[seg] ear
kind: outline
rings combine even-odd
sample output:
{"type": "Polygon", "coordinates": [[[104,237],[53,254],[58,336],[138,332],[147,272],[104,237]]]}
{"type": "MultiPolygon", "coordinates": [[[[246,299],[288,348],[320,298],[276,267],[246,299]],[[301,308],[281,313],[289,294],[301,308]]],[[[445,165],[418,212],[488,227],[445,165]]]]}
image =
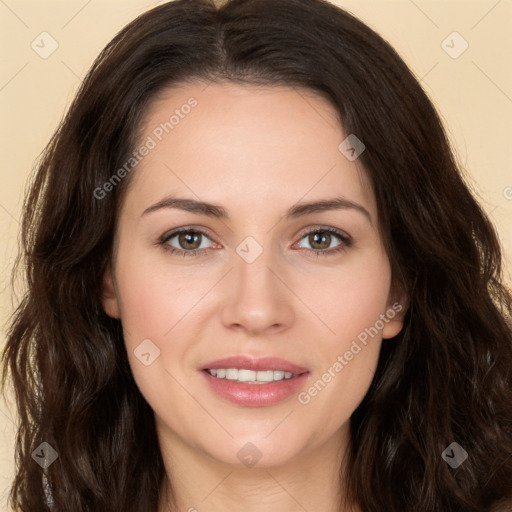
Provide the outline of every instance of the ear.
{"type": "Polygon", "coordinates": [[[390,293],[388,300],[387,308],[384,314],[384,319],[383,338],[386,339],[392,338],[398,335],[402,330],[404,322],[404,318],[408,308],[408,299],[405,291],[401,291],[398,293],[390,293]]]}
{"type": "Polygon", "coordinates": [[[102,288],[102,302],[103,308],[108,316],[118,319],[120,318],[120,312],[119,303],[112,273],[111,266],[109,265],[103,277],[102,288]]]}

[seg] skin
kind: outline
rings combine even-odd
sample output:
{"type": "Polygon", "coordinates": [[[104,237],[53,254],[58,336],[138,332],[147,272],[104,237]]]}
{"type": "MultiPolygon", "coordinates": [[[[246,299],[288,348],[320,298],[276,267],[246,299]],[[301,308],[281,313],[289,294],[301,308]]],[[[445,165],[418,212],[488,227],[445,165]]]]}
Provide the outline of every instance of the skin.
{"type": "MultiPolygon", "coordinates": [[[[197,83],[167,90],[147,110],[141,140],[145,140],[175,110],[194,97],[199,103],[136,167],[118,218],[113,265],[105,274],[103,304],[107,314],[122,321],[131,368],[139,389],[155,413],[157,433],[168,476],[180,511],[243,510],[247,512],[313,510],[339,512],[343,490],[338,474],[349,443],[349,418],[370,388],[383,338],[394,338],[401,330],[404,309],[386,324],[308,404],[300,403],[296,394],[275,405],[266,407],[245,407],[228,402],[211,391],[199,369],[209,361],[240,354],[280,357],[310,370],[303,392],[319,379],[365,328],[372,326],[398,300],[392,289],[390,264],[379,231],[375,197],[363,170],[337,150],[345,135],[330,103],[311,92],[281,86],[266,88],[228,83],[197,83]],[[207,252],[189,257],[169,253],[158,242],[162,235],[182,226],[205,229],[209,235],[200,242],[207,252]],[[147,208],[170,194],[222,205],[230,216],[224,220],[166,207],[141,215],[147,208]],[[282,216],[294,204],[341,196],[366,208],[372,221],[355,208],[321,210],[291,220],[282,216]],[[335,228],[351,236],[352,244],[331,255],[307,253],[307,249],[330,250],[344,243],[334,235],[319,247],[307,233],[323,227],[335,228]],[[146,367],[133,353],[143,339],[149,339],[160,349],[160,356],[146,367]],[[254,262],[248,263],[235,250],[248,235],[254,238],[264,250],[254,262]],[[262,458],[251,469],[242,464],[236,453],[249,442],[258,448],[262,458]]],[[[163,495],[159,511],[174,510],[163,495]]],[[[185,251],[176,236],[166,244],[185,251]]]]}

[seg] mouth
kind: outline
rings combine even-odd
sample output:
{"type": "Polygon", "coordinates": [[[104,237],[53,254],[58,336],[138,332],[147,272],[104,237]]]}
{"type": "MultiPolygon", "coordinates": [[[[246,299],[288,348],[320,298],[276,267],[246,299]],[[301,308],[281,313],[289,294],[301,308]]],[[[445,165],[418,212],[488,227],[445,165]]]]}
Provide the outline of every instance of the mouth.
{"type": "Polygon", "coordinates": [[[218,369],[207,369],[204,370],[214,377],[220,379],[225,379],[240,383],[255,384],[261,385],[271,382],[277,382],[286,379],[296,378],[300,375],[278,370],[262,370],[258,371],[242,368],[226,368],[218,369]]]}
{"type": "Polygon", "coordinates": [[[282,359],[268,357],[259,359],[246,356],[238,356],[210,362],[200,369],[205,377],[212,391],[223,399],[241,406],[252,407],[260,407],[274,405],[288,398],[304,386],[305,381],[310,373],[308,369],[282,359]]]}

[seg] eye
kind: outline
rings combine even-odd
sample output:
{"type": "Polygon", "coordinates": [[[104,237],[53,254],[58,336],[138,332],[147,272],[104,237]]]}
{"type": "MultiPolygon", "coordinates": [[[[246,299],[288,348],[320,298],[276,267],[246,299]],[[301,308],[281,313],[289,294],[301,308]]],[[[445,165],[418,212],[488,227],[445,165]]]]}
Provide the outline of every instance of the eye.
{"type": "Polygon", "coordinates": [[[317,255],[332,255],[344,250],[351,245],[351,238],[345,233],[333,228],[322,227],[313,230],[306,233],[297,244],[299,248],[305,249],[309,253],[317,255]],[[305,246],[303,240],[309,245],[309,247],[305,246]]]}
{"type": "MultiPolygon", "coordinates": [[[[184,256],[196,256],[207,253],[209,249],[214,248],[215,243],[210,238],[207,233],[197,228],[181,228],[168,233],[164,234],[158,242],[164,249],[172,254],[178,254],[184,256]]],[[[345,233],[334,228],[326,227],[321,227],[307,232],[303,235],[299,242],[295,245],[307,253],[317,256],[327,256],[336,254],[344,250],[351,245],[352,241],[351,237],[345,233]],[[309,246],[304,246],[304,240],[309,246]]]]}
{"type": "Polygon", "coordinates": [[[212,246],[207,242],[211,240],[206,233],[198,229],[185,228],[163,235],[159,242],[165,250],[185,256],[193,256],[207,252],[206,250],[212,246]]]}

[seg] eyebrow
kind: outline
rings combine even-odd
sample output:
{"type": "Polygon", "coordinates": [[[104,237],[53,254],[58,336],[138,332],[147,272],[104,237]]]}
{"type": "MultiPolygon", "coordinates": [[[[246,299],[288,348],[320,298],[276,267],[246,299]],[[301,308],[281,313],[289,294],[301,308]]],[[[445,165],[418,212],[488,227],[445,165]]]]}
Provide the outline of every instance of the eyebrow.
{"type": "MultiPolygon", "coordinates": [[[[169,196],[161,200],[145,209],[141,216],[163,209],[176,209],[220,219],[228,219],[229,216],[225,208],[219,205],[192,199],[169,196]]],[[[346,209],[353,209],[364,215],[372,225],[372,218],[368,210],[359,204],[342,197],[319,200],[313,202],[301,203],[296,204],[289,208],[284,216],[287,219],[297,218],[306,215],[323,211],[346,209]]]]}

